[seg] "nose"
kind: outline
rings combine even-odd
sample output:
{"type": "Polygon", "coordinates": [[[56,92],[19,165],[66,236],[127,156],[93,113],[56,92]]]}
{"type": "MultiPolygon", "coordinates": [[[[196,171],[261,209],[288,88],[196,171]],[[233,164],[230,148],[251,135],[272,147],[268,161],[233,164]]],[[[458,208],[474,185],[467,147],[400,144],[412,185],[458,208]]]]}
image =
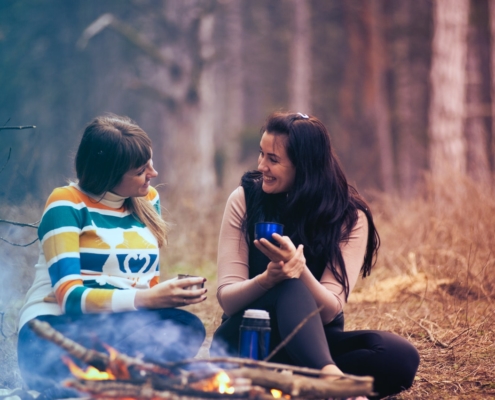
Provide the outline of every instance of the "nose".
{"type": "Polygon", "coordinates": [[[266,163],[264,162],[264,158],[260,155],[258,159],[258,171],[263,172],[269,171],[268,170],[266,163]]]}
{"type": "Polygon", "coordinates": [[[150,169],[148,176],[149,176],[149,179],[154,178],[158,176],[158,172],[153,168],[155,167],[151,167],[151,171],[150,169]]]}

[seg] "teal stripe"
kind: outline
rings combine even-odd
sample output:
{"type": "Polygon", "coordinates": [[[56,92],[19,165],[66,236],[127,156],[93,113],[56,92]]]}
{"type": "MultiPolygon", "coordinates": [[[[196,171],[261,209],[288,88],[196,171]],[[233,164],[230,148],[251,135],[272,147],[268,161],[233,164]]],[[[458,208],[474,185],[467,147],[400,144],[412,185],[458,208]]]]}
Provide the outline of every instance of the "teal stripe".
{"type": "Polygon", "coordinates": [[[80,228],[84,227],[83,222],[88,220],[88,213],[87,209],[78,210],[69,206],[57,206],[46,211],[43,215],[38,230],[38,235],[41,240],[47,233],[52,230],[65,227],[76,227],[80,228]]]}
{"type": "Polygon", "coordinates": [[[84,280],[84,286],[88,288],[108,289],[112,289],[112,290],[116,289],[120,290],[121,288],[108,284],[101,285],[95,280],[84,280]]]}
{"type": "Polygon", "coordinates": [[[84,291],[89,290],[88,288],[78,286],[70,293],[68,297],[66,302],[65,309],[66,314],[83,314],[82,309],[81,302],[82,296],[84,291]]]}
{"type": "Polygon", "coordinates": [[[159,215],[161,215],[161,209],[160,200],[158,199],[154,205],[154,207],[159,215]]]}

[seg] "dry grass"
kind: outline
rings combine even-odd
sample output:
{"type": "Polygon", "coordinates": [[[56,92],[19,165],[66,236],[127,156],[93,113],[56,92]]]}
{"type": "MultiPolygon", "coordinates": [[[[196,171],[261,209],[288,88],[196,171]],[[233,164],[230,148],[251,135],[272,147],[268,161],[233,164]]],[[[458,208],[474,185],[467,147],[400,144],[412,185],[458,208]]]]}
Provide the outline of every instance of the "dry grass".
{"type": "Polygon", "coordinates": [[[370,278],[361,282],[351,296],[346,311],[347,329],[360,329],[365,328],[389,330],[408,338],[420,350],[421,362],[415,383],[411,389],[396,397],[401,399],[433,398],[484,399],[495,395],[495,382],[493,375],[495,364],[494,302],[495,296],[494,256],[495,242],[495,201],[492,193],[486,187],[461,178],[451,178],[440,182],[428,179],[423,195],[407,203],[395,198],[382,196],[374,204],[376,220],[383,242],[377,265],[370,278]]]}
{"type": "MultiPolygon", "coordinates": [[[[495,261],[495,198],[487,188],[464,179],[452,179],[442,182],[427,181],[422,195],[407,202],[388,196],[377,196],[372,205],[382,241],[378,262],[370,277],[360,282],[351,296],[346,309],[346,329],[379,329],[391,331],[408,338],[420,351],[421,363],[415,383],[411,389],[395,397],[403,400],[423,398],[440,399],[484,399],[495,396],[495,380],[492,375],[495,368],[495,276],[493,272],[495,261]]],[[[168,219],[176,224],[170,235],[170,244],[163,258],[164,277],[171,277],[181,272],[207,276],[209,295],[207,302],[188,308],[202,318],[210,336],[220,321],[221,311],[216,301],[216,255],[218,232],[225,202],[228,194],[224,193],[214,200],[215,207],[197,210],[190,201],[162,198],[170,212],[168,219]]]]}

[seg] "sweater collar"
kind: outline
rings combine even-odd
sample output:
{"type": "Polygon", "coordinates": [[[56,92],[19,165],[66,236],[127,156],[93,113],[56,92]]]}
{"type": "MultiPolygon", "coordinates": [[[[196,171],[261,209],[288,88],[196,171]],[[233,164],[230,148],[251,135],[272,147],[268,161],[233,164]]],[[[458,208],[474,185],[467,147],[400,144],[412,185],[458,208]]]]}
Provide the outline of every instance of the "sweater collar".
{"type": "Polygon", "coordinates": [[[73,186],[80,191],[84,193],[90,197],[98,202],[107,206],[111,208],[118,209],[122,207],[124,202],[127,198],[111,192],[106,192],[103,197],[95,195],[91,193],[85,191],[76,183],[72,183],[69,185],[73,186]]]}

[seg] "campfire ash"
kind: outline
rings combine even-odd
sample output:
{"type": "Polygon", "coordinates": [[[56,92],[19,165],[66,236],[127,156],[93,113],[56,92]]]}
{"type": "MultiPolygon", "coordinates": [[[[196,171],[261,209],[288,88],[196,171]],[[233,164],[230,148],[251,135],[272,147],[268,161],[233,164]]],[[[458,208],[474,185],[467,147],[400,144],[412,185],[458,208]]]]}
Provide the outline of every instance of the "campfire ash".
{"type": "Polygon", "coordinates": [[[260,361],[230,357],[216,358],[205,360],[195,359],[172,363],[151,363],[122,354],[107,346],[108,354],[86,348],[67,338],[44,322],[34,320],[29,323],[31,328],[40,336],[62,347],[73,357],[87,365],[85,369],[80,368],[68,355],[62,360],[67,364],[74,377],[62,383],[66,386],[97,399],[175,399],[179,400],[196,399],[272,399],[276,398],[297,399],[319,399],[333,397],[345,397],[371,394],[373,380],[369,377],[343,376],[334,380],[320,379],[321,371],[312,369],[260,361]]]}

